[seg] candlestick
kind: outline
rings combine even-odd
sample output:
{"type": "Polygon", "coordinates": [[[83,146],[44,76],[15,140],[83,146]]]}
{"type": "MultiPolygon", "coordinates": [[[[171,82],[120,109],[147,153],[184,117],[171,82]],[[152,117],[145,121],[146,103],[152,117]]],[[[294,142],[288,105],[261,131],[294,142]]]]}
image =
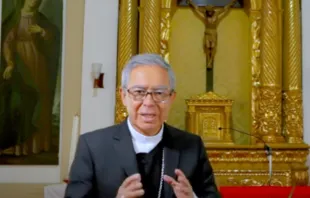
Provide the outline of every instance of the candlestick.
{"type": "Polygon", "coordinates": [[[71,166],[75,156],[76,148],[78,142],[79,132],[79,116],[76,114],[73,118],[72,134],[71,139],[70,151],[69,160],[68,169],[68,173],[70,172],[71,166]]]}

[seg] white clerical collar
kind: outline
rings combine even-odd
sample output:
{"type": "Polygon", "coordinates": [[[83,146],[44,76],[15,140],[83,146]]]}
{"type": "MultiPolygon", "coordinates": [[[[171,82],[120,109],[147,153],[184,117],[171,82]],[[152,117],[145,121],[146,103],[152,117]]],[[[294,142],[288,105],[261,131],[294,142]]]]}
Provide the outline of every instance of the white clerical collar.
{"type": "Polygon", "coordinates": [[[161,141],[163,133],[163,125],[160,130],[156,135],[152,136],[146,136],[140,133],[136,130],[134,129],[129,120],[130,119],[127,119],[127,123],[132,137],[132,140],[135,152],[138,153],[149,153],[152,149],[156,147],[159,142],[161,141]]]}

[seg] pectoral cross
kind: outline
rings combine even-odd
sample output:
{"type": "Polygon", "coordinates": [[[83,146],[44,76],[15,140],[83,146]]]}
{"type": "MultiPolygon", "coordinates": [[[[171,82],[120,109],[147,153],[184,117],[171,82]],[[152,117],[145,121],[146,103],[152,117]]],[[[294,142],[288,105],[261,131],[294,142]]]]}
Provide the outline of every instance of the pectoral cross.
{"type": "Polygon", "coordinates": [[[222,18],[226,15],[230,8],[234,6],[239,7],[243,5],[237,0],[180,0],[179,3],[180,6],[184,6],[189,5],[193,10],[193,11],[197,13],[200,19],[204,22],[205,26],[204,39],[204,49],[206,56],[206,92],[213,91],[214,87],[214,82],[213,78],[214,74],[214,59],[216,51],[217,43],[217,27],[222,18]]]}

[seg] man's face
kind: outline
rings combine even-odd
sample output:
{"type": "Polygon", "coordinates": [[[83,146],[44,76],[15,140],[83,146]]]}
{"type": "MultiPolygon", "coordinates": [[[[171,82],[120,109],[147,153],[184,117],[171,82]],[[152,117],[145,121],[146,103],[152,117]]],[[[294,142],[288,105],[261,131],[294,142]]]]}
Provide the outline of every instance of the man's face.
{"type": "Polygon", "coordinates": [[[166,70],[158,66],[145,66],[141,65],[133,69],[130,75],[128,84],[126,90],[121,90],[121,94],[123,103],[127,108],[127,109],[131,123],[138,131],[146,135],[153,135],[157,133],[160,129],[164,121],[167,120],[169,111],[172,103],[175,97],[175,93],[171,91],[170,83],[168,73],[166,70]],[[152,94],[144,95],[148,92],[152,92],[152,94]]]}

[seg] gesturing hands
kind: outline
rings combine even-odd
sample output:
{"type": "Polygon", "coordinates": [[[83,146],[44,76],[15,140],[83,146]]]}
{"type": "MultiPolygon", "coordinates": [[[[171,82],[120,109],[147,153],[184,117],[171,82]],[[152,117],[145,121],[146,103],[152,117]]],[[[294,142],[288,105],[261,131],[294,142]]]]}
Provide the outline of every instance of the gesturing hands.
{"type": "Polygon", "coordinates": [[[182,171],[176,168],[175,173],[177,176],[177,181],[173,178],[167,175],[164,176],[164,181],[171,185],[171,186],[173,189],[174,193],[177,198],[194,198],[194,193],[192,189],[192,187],[190,183],[182,171]]]}
{"type": "Polygon", "coordinates": [[[140,174],[135,174],[126,178],[120,187],[119,186],[118,192],[116,198],[136,198],[141,196],[144,195],[144,191],[142,187],[141,178],[140,174]]]}
{"type": "MultiPolygon", "coordinates": [[[[175,173],[177,176],[177,180],[167,175],[164,175],[164,181],[171,185],[173,189],[174,193],[177,198],[193,198],[195,197],[190,183],[182,171],[176,168],[175,173]]],[[[121,186],[119,187],[116,198],[136,198],[144,195],[144,191],[142,187],[141,178],[140,174],[134,174],[125,179],[121,186]]]]}

